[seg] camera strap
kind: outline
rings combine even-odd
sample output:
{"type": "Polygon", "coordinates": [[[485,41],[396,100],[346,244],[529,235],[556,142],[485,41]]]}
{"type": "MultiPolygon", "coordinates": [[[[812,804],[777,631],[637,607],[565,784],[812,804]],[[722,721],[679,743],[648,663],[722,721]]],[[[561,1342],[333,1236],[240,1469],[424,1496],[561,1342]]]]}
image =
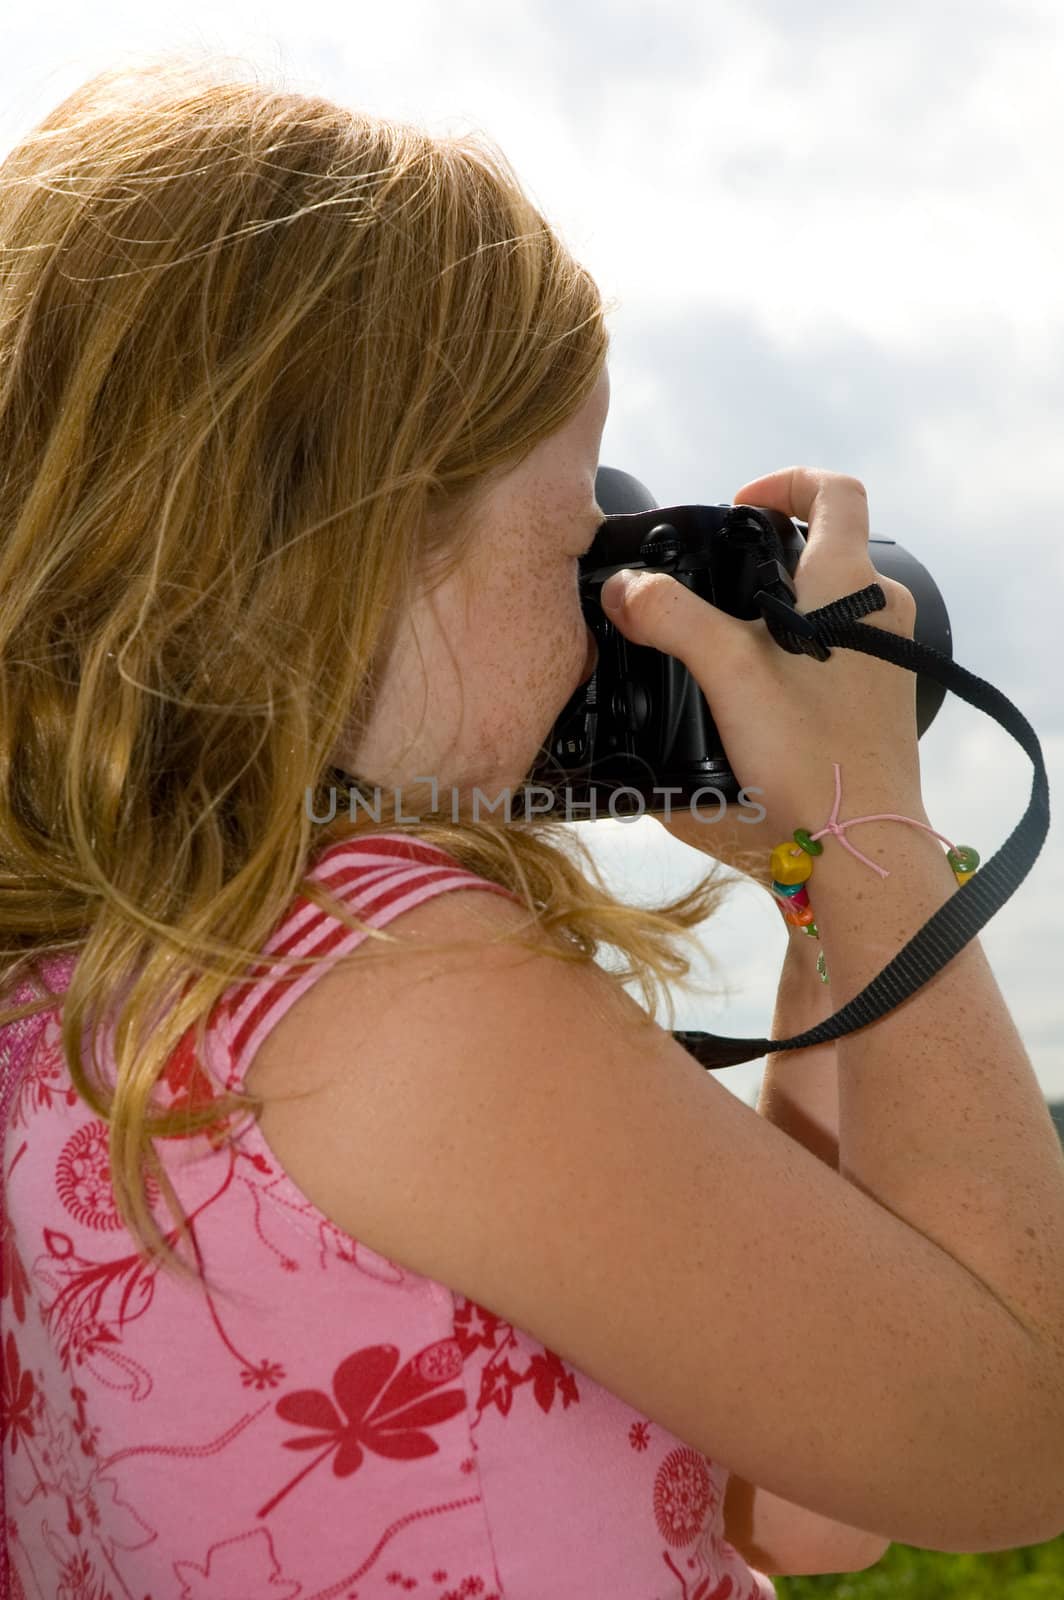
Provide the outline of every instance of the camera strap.
{"type": "Polygon", "coordinates": [[[854,649],[933,679],[992,718],[1019,742],[1034,767],[1030,798],[1024,814],[1003,845],[933,915],[860,993],[819,1025],[789,1039],[739,1039],[695,1031],[673,1031],[673,1037],[705,1068],[715,1070],[783,1050],[793,1050],[833,1040],[869,1025],[899,1005],[945,966],[1008,900],[1028,874],[1046,839],[1049,823],[1048,781],[1040,743],[1031,725],[1013,703],[991,685],[931,647],[857,620],[887,603],[878,583],[803,615],[780,592],[794,593],[784,568],[773,562],[760,569],[767,579],[769,565],[774,570],[770,585],[753,596],[775,641],[791,653],[805,653],[826,661],[832,647],[854,649]]]}

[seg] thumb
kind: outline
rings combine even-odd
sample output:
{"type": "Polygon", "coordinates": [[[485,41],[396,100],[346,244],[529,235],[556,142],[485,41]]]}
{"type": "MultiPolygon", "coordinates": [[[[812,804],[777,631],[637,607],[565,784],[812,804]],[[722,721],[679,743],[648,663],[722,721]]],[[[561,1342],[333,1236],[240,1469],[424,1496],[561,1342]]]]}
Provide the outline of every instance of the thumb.
{"type": "Polygon", "coordinates": [[[724,650],[737,644],[743,626],[668,574],[624,569],[608,577],[600,592],[601,605],[609,620],[634,644],[650,646],[680,659],[688,668],[701,676],[714,661],[718,663],[724,650]]]}

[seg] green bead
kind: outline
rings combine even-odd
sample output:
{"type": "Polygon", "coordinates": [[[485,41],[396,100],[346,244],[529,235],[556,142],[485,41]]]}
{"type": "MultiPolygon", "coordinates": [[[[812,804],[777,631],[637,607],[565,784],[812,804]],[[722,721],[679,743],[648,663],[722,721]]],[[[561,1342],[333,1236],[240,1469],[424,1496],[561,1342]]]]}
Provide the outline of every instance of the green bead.
{"type": "Polygon", "coordinates": [[[820,977],[822,982],[829,982],[825,959],[823,950],[818,955],[816,965],[816,969],[820,977]]]}
{"type": "Polygon", "coordinates": [[[794,831],[793,837],[795,842],[807,853],[812,856],[819,856],[823,851],[822,841],[812,839],[807,830],[799,828],[794,831]]]}
{"type": "Polygon", "coordinates": [[[954,872],[974,872],[981,860],[978,853],[972,846],[962,845],[955,851],[951,848],[947,853],[947,859],[954,872]]]}

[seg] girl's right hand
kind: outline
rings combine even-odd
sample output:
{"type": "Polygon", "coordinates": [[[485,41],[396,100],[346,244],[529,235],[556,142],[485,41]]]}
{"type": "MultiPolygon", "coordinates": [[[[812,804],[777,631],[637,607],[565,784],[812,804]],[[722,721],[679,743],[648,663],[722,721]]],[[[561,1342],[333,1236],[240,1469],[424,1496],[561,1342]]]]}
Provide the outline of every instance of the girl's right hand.
{"type": "MultiPolygon", "coordinates": [[[[602,588],[602,603],[611,621],[635,644],[652,646],[681,660],[704,692],[735,778],[744,787],[763,791],[755,797],[768,811],[764,824],[749,824],[749,840],[787,838],[799,824],[815,831],[827,820],[834,794],[833,762],[843,769],[843,818],[879,810],[923,817],[917,737],[915,674],[854,650],[834,647],[827,661],[791,654],[777,645],[763,620],[743,621],[723,612],[665,573],[631,572],[612,576],[602,588]]],[[[797,465],[742,485],[733,502],[772,509],[808,522],[807,541],[793,577],[798,609],[805,613],[877,582],[883,588],[887,607],[866,617],[871,625],[912,639],[917,607],[907,587],[876,572],[870,557],[868,500],[863,484],[850,476],[797,465]]],[[[706,849],[712,852],[712,828],[706,828],[706,849]]]]}

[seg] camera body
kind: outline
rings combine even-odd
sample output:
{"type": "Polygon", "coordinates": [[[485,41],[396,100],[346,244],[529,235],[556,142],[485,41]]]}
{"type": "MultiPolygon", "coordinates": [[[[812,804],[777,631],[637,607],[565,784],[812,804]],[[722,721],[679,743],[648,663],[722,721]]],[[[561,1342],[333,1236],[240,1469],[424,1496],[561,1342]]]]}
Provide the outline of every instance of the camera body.
{"type": "MultiPolygon", "coordinates": [[[[598,646],[597,667],[560,713],[529,782],[556,795],[552,809],[561,812],[561,790],[576,821],[597,815],[629,816],[687,806],[699,790],[713,791],[727,804],[742,798],[702,690],[679,660],[652,648],[632,645],[607,618],[600,603],[602,585],[619,568],[666,572],[712,604],[738,618],[752,621],[763,614],[754,600],[776,562],[792,576],[805,543],[807,524],[773,510],[724,504],[659,507],[641,482],[615,468],[599,467],[595,495],[607,517],[580,565],[580,603],[598,646]]],[[[868,550],[877,572],[905,584],[916,600],[915,640],[952,657],[950,621],[942,596],[926,568],[894,540],[872,535],[868,550]]],[[[916,687],[918,735],[922,735],[938,711],[946,690],[918,673],[916,687]]]]}

